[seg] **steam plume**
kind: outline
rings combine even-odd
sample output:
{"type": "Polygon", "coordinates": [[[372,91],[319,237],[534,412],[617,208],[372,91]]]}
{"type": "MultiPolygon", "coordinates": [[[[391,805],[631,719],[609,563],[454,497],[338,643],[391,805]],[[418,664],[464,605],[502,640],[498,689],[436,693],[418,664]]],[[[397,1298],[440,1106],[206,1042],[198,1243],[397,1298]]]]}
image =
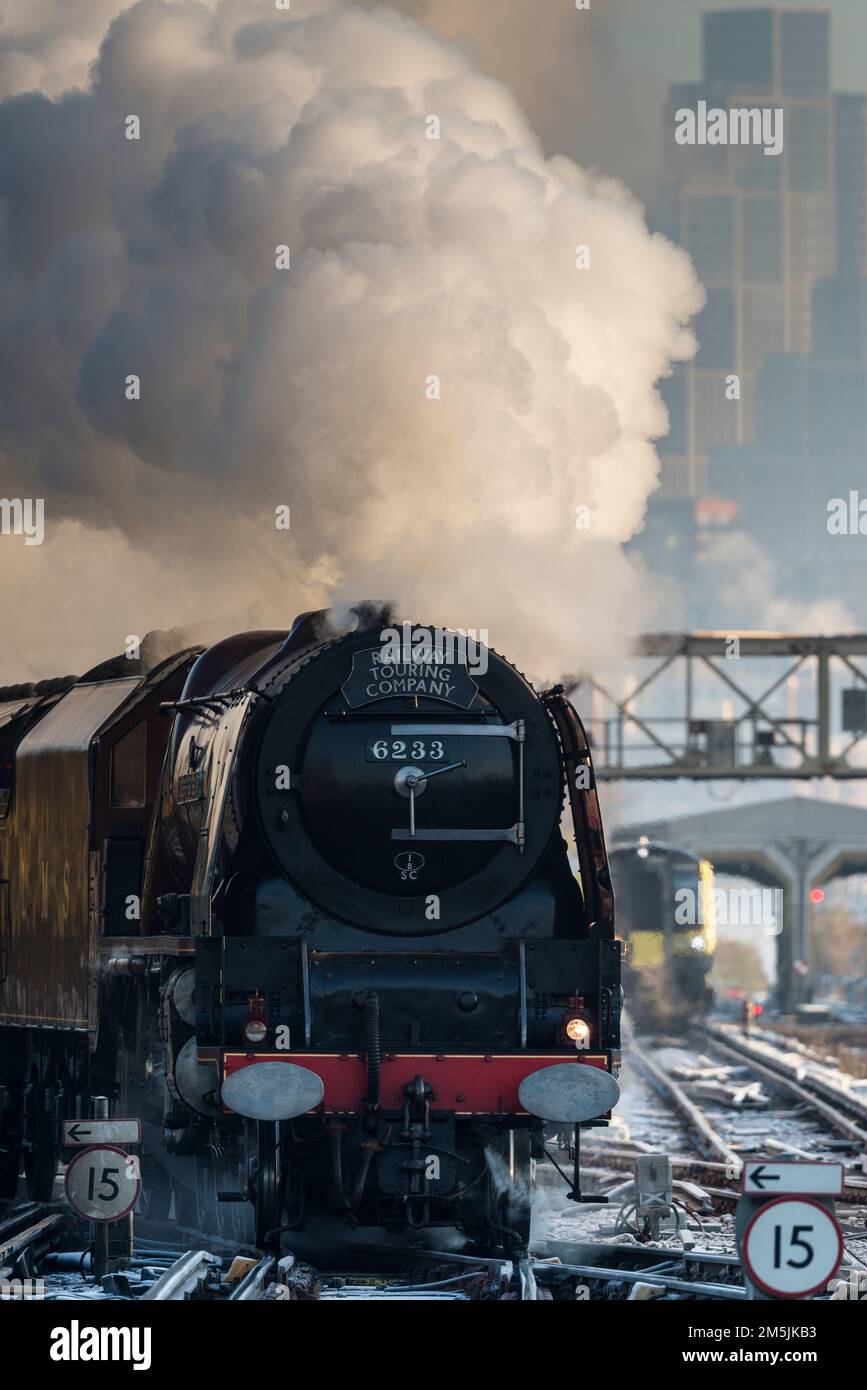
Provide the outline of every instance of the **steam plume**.
{"type": "Polygon", "coordinates": [[[642,592],[619,547],[638,527],[658,470],[652,440],[668,427],[654,384],[694,346],[687,325],[702,299],[686,255],[646,231],[641,209],[622,188],[559,157],[547,159],[509,90],[480,73],[468,51],[395,12],[331,0],[297,0],[284,12],[253,0],[69,3],[59,25],[55,5],[14,0],[0,34],[0,74],[17,95],[0,106],[0,394],[0,494],[45,497],[45,545],[0,536],[0,582],[8,596],[1,679],[27,679],[99,660],[132,633],[187,624],[201,616],[232,626],[286,624],[298,608],[370,595],[394,599],[407,617],[489,631],[492,641],[541,677],[613,658],[642,620],[642,592]],[[275,529],[278,506],[291,507],[291,530],[275,529]],[[576,269],[576,245],[589,247],[590,269],[576,269]],[[142,399],[126,399],[125,382],[138,375],[142,399]],[[289,246],[291,268],[276,269],[277,246],[289,246]],[[140,120],[140,140],[125,138],[131,114],[140,120]],[[588,529],[575,529],[578,506],[587,506],[588,529]]]}

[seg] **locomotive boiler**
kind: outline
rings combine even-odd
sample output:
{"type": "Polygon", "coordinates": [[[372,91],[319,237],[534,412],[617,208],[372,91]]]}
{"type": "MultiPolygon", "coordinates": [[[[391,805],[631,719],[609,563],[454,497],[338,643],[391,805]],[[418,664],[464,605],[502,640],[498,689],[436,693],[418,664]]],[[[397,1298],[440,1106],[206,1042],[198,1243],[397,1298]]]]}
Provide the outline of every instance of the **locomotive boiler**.
{"type": "Polygon", "coordinates": [[[303,614],[287,632],[245,633],[128,673],[121,657],[76,682],[0,694],[6,796],[0,826],[3,944],[0,960],[1,1179],[9,1192],[22,1162],[31,1194],[50,1192],[62,1119],[92,1114],[96,1096],[143,1120],[146,1199],[154,1212],[171,1199],[179,1220],[241,1232],[250,1209],[257,1245],[274,1246],[291,1230],[292,1248],[315,1256],[324,1232],[376,1229],[395,1239],[453,1239],[456,1230],[480,1250],[527,1245],[535,1161],[544,1156],[544,1127],[603,1123],[617,1096],[621,965],[606,852],[588,744],[580,721],[559,687],[541,694],[498,653],[425,628],[398,644],[381,607],[359,604],[348,631],[334,632],[327,613],[303,614]],[[563,805],[567,805],[578,869],[569,867],[563,805]]]}

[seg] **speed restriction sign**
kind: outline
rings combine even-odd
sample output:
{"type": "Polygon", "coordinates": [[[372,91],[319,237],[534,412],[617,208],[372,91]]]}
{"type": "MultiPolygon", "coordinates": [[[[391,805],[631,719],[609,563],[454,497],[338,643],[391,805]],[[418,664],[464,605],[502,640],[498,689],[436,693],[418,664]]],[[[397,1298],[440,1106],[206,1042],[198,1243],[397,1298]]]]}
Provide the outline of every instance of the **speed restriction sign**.
{"type": "Polygon", "coordinates": [[[742,1237],[742,1255],[745,1271],[752,1282],[767,1294],[780,1298],[804,1298],[824,1290],[843,1260],[843,1243],[840,1228],[832,1212],[819,1202],[808,1197],[781,1197],[760,1206],[745,1227],[742,1237]]]}
{"type": "Polygon", "coordinates": [[[140,1167],[138,1157],[112,1145],[101,1145],[81,1150],[70,1162],[65,1175],[65,1194],[67,1200],[79,1216],[95,1222],[112,1222],[125,1217],[137,1205],[141,1192],[140,1167]]]}

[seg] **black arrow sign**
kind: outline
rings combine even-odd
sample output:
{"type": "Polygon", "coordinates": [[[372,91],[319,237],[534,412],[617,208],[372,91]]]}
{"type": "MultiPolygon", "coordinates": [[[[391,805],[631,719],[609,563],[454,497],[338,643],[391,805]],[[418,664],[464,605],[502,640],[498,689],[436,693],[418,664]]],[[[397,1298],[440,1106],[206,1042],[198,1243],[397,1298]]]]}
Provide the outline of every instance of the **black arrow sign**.
{"type": "Polygon", "coordinates": [[[77,1142],[82,1135],[87,1136],[93,1132],[89,1129],[82,1129],[80,1125],[77,1123],[69,1127],[67,1132],[69,1139],[73,1142],[77,1142]]]}
{"type": "Polygon", "coordinates": [[[763,1190],[767,1183],[780,1180],[780,1173],[765,1173],[764,1165],[761,1165],[750,1172],[750,1183],[763,1190]]]}

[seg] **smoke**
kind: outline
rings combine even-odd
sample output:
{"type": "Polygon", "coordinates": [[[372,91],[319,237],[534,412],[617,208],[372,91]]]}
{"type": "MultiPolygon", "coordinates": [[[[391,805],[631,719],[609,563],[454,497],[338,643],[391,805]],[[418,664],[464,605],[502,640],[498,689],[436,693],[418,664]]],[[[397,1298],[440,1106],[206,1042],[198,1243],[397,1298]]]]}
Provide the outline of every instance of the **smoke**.
{"type": "Polygon", "coordinates": [[[5,97],[38,90],[50,97],[58,97],[71,87],[83,87],[86,83],[90,65],[96,56],[101,39],[110,23],[125,7],[123,0],[40,0],[7,0],[0,15],[0,93],[5,97]]]}
{"type": "MultiPolygon", "coordinates": [[[[646,49],[652,43],[653,23],[641,15],[634,0],[605,0],[579,12],[572,0],[414,0],[395,0],[401,10],[463,44],[487,74],[500,80],[512,90],[549,154],[566,154],[581,163],[617,176],[647,199],[656,194],[662,154],[662,122],[665,86],[646,57],[646,49]],[[641,25],[643,42],[631,44],[632,51],[643,55],[639,71],[624,53],[624,37],[641,25]]],[[[694,13],[681,16],[680,28],[699,27],[694,13]]]]}
{"type": "Polygon", "coordinates": [[[491,641],[541,677],[614,659],[647,615],[646,599],[619,546],[638,528],[659,467],[652,443],[668,426],[655,383],[694,348],[687,324],[703,300],[686,255],[646,230],[641,209],[621,186],[544,152],[512,94],[480,71],[468,50],[395,12],[331,0],[295,0],[287,12],[250,0],[65,4],[14,0],[0,30],[0,74],[17,95],[0,107],[0,494],[45,499],[45,545],[0,535],[0,582],[17,600],[6,608],[2,678],[24,679],[83,666],[119,648],[128,634],[208,620],[223,628],[286,625],[298,609],[368,597],[392,598],[405,617],[490,632],[491,641]],[[576,246],[589,248],[590,268],[576,269],[576,246]],[[140,379],[140,399],[128,399],[130,377],[140,379]],[[141,138],[125,138],[134,115],[141,138]]]}

